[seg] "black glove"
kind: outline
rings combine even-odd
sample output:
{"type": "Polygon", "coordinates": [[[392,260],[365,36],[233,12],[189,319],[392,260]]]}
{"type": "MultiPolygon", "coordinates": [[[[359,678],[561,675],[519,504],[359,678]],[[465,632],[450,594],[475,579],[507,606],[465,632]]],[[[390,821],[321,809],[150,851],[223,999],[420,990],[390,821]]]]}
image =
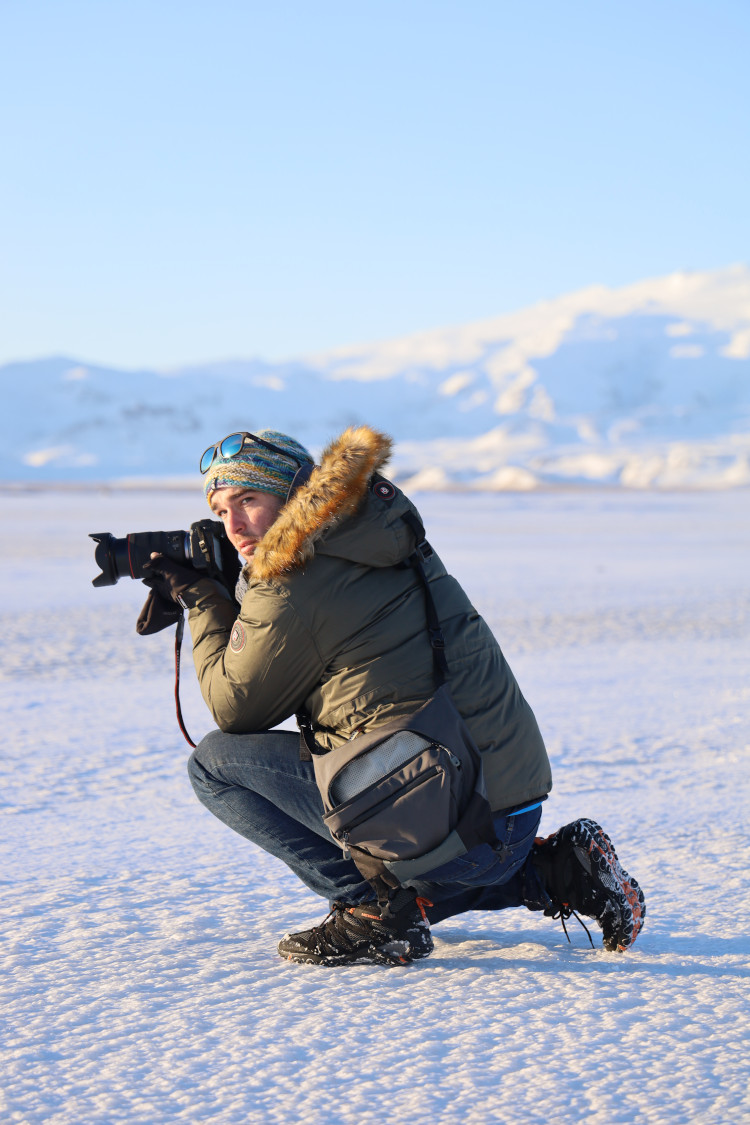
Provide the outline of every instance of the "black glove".
{"type": "Polygon", "coordinates": [[[185,608],[192,608],[196,598],[195,594],[187,594],[190,589],[200,578],[205,576],[191,567],[187,567],[164,555],[158,554],[142,565],[142,571],[152,572],[153,577],[144,580],[152,589],[156,590],[166,601],[170,598],[185,608]]]}
{"type": "Polygon", "coordinates": [[[153,576],[143,580],[143,584],[150,588],[150,593],[137,620],[136,629],[139,635],[149,635],[162,630],[179,621],[185,608],[189,608],[193,599],[187,592],[201,576],[194,569],[186,567],[163,555],[158,555],[142,565],[143,570],[152,572],[153,576]]]}
{"type": "MultiPolygon", "coordinates": [[[[155,588],[151,588],[149,594],[137,620],[136,630],[139,635],[149,635],[154,634],[177,623],[182,616],[182,608],[174,603],[171,598],[165,599],[155,588]]],[[[160,581],[156,579],[146,579],[143,584],[149,586],[160,581]]]]}

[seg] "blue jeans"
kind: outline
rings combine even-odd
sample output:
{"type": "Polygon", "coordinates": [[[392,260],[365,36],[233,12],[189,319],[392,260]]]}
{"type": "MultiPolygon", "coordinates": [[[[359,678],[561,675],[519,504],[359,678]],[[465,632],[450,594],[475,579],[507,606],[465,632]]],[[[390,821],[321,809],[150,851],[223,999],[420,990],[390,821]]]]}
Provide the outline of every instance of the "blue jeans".
{"type": "MultiPolygon", "coordinates": [[[[310,890],[330,901],[339,900],[352,905],[373,898],[373,892],[351,859],[346,859],[322,821],[323,807],[311,762],[299,760],[299,736],[293,732],[273,731],[248,734],[227,734],[214,730],[201,741],[188,762],[188,773],[199,800],[225,824],[286,864],[310,890]]],[[[432,924],[469,910],[495,910],[524,904],[524,869],[541,816],[541,807],[516,815],[496,815],[495,826],[502,850],[484,844],[413,882],[414,888],[433,903],[428,915],[432,924]]]]}

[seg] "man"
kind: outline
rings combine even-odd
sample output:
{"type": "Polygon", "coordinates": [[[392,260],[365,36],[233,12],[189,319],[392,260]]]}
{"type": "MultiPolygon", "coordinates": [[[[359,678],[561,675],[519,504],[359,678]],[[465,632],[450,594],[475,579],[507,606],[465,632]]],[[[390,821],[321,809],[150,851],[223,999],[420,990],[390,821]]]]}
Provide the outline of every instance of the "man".
{"type": "Polygon", "coordinates": [[[415,712],[434,692],[433,652],[425,620],[425,589],[408,562],[415,549],[416,508],[380,472],[392,451],[389,438],[363,426],[348,430],[326,448],[318,466],[297,441],[276,431],[233,435],[206,451],[201,461],[207,500],[245,564],[233,600],[217,583],[160,556],[152,561],[158,590],[188,606],[195,664],[203,696],[219,728],[203,739],[190,760],[189,773],[198,798],[223,822],[285,863],[313,891],[329,901],[332,910],[321,926],[283,937],[278,950],[287,960],[332,965],[348,963],[401,964],[428,956],[432,949],[429,925],[465,911],[522,906],[564,919],[577,912],[597,919],[607,949],[628,949],[643,925],[646,905],[638,885],[621,867],[608,837],[595,822],[579,819],[543,841],[535,839],[543,802],[552,787],[550,766],[538,726],[490,630],[434,553],[423,564],[445,641],[448,689],[481,754],[496,837],[376,900],[371,885],[328,832],[309,754],[301,754],[298,735],[271,729],[294,713],[308,715],[317,753],[332,751],[354,736],[415,712]]]}

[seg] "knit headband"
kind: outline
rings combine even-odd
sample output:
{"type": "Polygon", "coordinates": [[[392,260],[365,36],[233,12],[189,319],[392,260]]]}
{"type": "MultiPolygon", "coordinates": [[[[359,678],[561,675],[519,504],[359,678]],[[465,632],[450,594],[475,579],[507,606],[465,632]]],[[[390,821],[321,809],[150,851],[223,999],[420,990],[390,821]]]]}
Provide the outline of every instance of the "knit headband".
{"type": "MultiPolygon", "coordinates": [[[[288,492],[299,466],[292,457],[285,457],[248,440],[238,454],[229,458],[217,457],[205,477],[204,494],[208,500],[212,492],[219,487],[241,487],[274,494],[286,499],[288,492]]],[[[312,457],[302,445],[287,435],[273,430],[258,430],[258,436],[288,451],[301,462],[312,462],[312,457]]]]}

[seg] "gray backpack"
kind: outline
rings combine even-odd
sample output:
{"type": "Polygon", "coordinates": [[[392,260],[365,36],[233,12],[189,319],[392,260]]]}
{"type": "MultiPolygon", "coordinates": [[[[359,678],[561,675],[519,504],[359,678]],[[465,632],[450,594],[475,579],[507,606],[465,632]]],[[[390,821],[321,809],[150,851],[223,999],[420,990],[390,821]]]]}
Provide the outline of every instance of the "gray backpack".
{"type": "Polygon", "coordinates": [[[321,753],[311,737],[312,729],[303,716],[297,716],[306,744],[312,754],[315,776],[324,803],[324,821],[336,841],[374,887],[380,899],[393,889],[438,867],[483,842],[497,843],[483,776],[481,756],[452,699],[446,681],[448,669],[443,635],[424,565],[433,553],[419,521],[410,513],[404,517],[416,535],[418,547],[407,562],[419,574],[424,588],[427,625],[432,647],[436,693],[414,713],[357,736],[332,751],[321,753]]]}

